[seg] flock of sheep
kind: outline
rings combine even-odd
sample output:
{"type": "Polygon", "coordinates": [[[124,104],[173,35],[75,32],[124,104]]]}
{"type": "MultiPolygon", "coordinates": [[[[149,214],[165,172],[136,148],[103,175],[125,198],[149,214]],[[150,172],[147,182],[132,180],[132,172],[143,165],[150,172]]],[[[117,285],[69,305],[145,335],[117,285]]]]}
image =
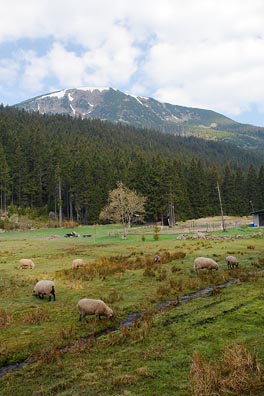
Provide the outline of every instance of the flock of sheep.
{"type": "MultiPolygon", "coordinates": [[[[100,319],[102,315],[111,318],[114,316],[113,310],[104,303],[106,302],[96,299],[84,298],[79,301],[77,305],[79,313],[79,320],[85,319],[87,321],[86,315],[94,315],[100,319]]],[[[55,285],[53,281],[49,280],[41,280],[36,283],[34,289],[33,294],[41,299],[43,299],[45,295],[49,297],[50,302],[53,295],[54,302],[56,300],[55,291],[55,285]]],[[[211,258],[203,257],[197,257],[194,261],[194,270],[198,273],[199,270],[204,269],[213,269],[218,270],[218,263],[211,258]]],[[[20,259],[20,269],[34,269],[36,264],[30,259],[20,259]]],[[[238,259],[234,256],[227,256],[226,261],[228,269],[233,269],[238,267],[238,259]]],[[[74,259],[72,262],[72,269],[77,269],[85,265],[83,259],[74,259]]],[[[161,263],[161,258],[156,254],[152,260],[156,263],[161,263]]]]}
{"type": "MultiPolygon", "coordinates": [[[[94,315],[100,319],[101,319],[101,316],[105,316],[111,319],[114,315],[113,310],[105,304],[102,300],[84,298],[79,301],[77,305],[79,313],[79,320],[85,319],[87,321],[86,315],[94,315]]],[[[54,302],[56,300],[55,291],[55,283],[50,280],[41,280],[36,283],[34,289],[33,294],[41,299],[43,299],[45,295],[49,298],[50,302],[53,295],[54,302]]],[[[20,259],[20,269],[34,269],[36,264],[30,259],[20,259]]],[[[75,259],[72,263],[72,268],[75,269],[84,266],[84,261],[81,259],[75,259]]]]}
{"type": "MultiPolygon", "coordinates": [[[[203,257],[197,257],[194,261],[194,268],[196,272],[201,269],[213,269],[218,270],[218,263],[211,258],[203,257]]],[[[228,269],[232,269],[237,268],[239,263],[238,262],[237,258],[234,256],[229,255],[229,256],[226,257],[226,261],[228,269]]]]}

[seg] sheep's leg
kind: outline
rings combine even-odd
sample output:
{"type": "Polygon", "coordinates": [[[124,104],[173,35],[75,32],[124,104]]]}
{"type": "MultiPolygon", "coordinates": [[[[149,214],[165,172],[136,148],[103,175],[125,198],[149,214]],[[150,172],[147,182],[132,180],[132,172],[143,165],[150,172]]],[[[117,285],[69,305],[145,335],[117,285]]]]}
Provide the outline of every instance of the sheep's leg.
{"type": "Polygon", "coordinates": [[[53,286],[52,285],[52,289],[50,297],[50,299],[52,294],[53,296],[54,302],[55,300],[55,290],[53,286]]]}
{"type": "Polygon", "coordinates": [[[81,312],[79,316],[79,321],[82,321],[83,318],[86,322],[87,324],[88,322],[87,318],[85,314],[81,314],[81,312]]]}

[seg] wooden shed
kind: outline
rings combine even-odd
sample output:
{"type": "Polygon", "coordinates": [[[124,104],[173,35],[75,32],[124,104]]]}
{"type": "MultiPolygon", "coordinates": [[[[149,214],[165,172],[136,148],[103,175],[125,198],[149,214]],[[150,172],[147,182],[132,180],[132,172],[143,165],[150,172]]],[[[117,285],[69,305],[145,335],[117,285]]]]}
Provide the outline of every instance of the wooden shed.
{"type": "Polygon", "coordinates": [[[264,227],[264,209],[260,210],[258,210],[250,213],[253,215],[253,221],[254,227],[264,227]]]}

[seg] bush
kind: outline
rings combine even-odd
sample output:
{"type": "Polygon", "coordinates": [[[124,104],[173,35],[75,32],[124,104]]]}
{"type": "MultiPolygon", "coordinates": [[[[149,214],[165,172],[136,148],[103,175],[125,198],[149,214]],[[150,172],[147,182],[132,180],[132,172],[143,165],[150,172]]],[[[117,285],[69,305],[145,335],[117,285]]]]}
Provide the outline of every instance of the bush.
{"type": "Polygon", "coordinates": [[[156,225],[153,229],[153,238],[156,242],[157,241],[159,240],[159,236],[160,228],[157,226],[156,225]]]}
{"type": "Polygon", "coordinates": [[[220,396],[235,395],[250,395],[259,396],[263,395],[263,388],[264,384],[262,370],[258,359],[254,351],[252,355],[247,351],[246,346],[235,344],[230,346],[226,346],[223,352],[220,362],[207,362],[204,357],[197,353],[194,353],[193,358],[190,375],[191,375],[191,379],[192,395],[197,396],[207,396],[216,395],[220,396]]]}

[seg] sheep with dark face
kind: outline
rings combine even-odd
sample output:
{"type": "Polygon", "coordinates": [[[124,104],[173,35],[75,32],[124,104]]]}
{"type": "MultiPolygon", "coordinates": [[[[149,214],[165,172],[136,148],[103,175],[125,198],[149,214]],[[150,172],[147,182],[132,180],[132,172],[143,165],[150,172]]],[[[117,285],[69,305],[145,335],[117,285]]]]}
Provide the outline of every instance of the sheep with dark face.
{"type": "Polygon", "coordinates": [[[77,259],[74,259],[72,262],[72,269],[77,269],[83,267],[85,264],[83,260],[84,259],[80,259],[81,258],[77,259]]]}
{"type": "Polygon", "coordinates": [[[100,319],[101,319],[101,316],[105,316],[109,318],[112,318],[114,314],[113,315],[113,310],[106,305],[102,300],[94,299],[84,298],[79,301],[77,305],[79,313],[79,318],[80,322],[83,318],[87,321],[86,315],[94,315],[100,319]]]}
{"type": "Polygon", "coordinates": [[[20,269],[34,269],[35,267],[35,266],[34,262],[30,259],[22,259],[19,261],[20,265],[20,269]]]}
{"type": "Polygon", "coordinates": [[[55,302],[55,285],[53,281],[47,280],[41,280],[37,282],[34,288],[33,294],[41,299],[43,299],[45,294],[46,295],[49,296],[49,301],[51,301],[51,297],[52,295],[55,302]]]}
{"type": "Polygon", "coordinates": [[[226,261],[228,269],[232,269],[237,268],[239,263],[237,258],[234,256],[230,255],[226,257],[226,261]]]}
{"type": "Polygon", "coordinates": [[[194,261],[194,268],[197,273],[198,273],[198,270],[203,269],[208,269],[212,270],[213,269],[218,270],[218,265],[213,259],[204,257],[197,257],[194,261]]]}

